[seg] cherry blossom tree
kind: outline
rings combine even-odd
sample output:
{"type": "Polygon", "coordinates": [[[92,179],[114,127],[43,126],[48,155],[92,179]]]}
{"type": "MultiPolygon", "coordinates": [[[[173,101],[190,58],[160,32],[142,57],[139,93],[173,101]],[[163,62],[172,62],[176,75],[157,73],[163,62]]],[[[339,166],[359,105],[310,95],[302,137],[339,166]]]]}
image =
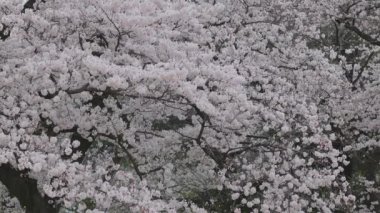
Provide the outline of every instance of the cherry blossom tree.
{"type": "Polygon", "coordinates": [[[15,212],[317,212],[378,212],[379,189],[380,61],[380,4],[370,0],[303,1],[297,0],[200,0],[196,1],[174,0],[107,0],[28,0],[0,0],[0,183],[0,210],[15,212]]]}

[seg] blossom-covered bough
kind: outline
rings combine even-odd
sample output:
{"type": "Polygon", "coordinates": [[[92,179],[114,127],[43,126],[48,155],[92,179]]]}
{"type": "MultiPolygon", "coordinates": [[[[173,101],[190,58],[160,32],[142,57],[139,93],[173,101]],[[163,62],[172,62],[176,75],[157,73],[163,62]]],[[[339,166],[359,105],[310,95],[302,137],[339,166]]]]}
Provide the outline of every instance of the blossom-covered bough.
{"type": "Polygon", "coordinates": [[[369,0],[316,1],[204,0],[196,1],[174,0],[108,0],[44,0],[2,0],[0,6],[0,153],[1,210],[36,212],[324,212],[377,212],[378,189],[380,106],[379,42],[380,4],[369,0]],[[372,164],[364,169],[359,167],[372,164]]]}

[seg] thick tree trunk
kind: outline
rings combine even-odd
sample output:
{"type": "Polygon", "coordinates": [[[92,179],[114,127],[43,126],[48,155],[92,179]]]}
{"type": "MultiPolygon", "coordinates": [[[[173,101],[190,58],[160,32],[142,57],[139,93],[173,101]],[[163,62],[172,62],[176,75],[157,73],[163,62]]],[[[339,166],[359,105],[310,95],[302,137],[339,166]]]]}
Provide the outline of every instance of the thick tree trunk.
{"type": "Polygon", "coordinates": [[[0,166],[0,180],[7,188],[9,192],[12,197],[16,197],[19,201],[21,206],[23,206],[27,213],[58,213],[59,207],[54,207],[48,203],[48,199],[40,194],[37,188],[37,181],[27,177],[22,177],[20,172],[14,169],[8,164],[4,164],[0,166]]]}

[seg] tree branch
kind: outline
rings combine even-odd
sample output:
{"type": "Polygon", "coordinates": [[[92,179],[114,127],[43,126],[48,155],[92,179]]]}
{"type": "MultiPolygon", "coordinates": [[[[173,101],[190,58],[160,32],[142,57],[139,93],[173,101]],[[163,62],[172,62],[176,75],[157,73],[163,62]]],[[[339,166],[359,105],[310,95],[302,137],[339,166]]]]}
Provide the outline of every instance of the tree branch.
{"type": "Polygon", "coordinates": [[[115,23],[109,16],[104,9],[100,7],[100,8],[107,18],[111,23],[117,31],[118,35],[117,38],[117,42],[115,48],[116,53],[118,51],[118,47],[119,47],[122,36],[120,29],[119,29],[115,23]]]}
{"type": "Polygon", "coordinates": [[[369,35],[365,33],[355,26],[350,24],[349,22],[346,22],[344,26],[348,29],[352,31],[358,35],[360,37],[366,41],[373,45],[380,46],[380,41],[375,39],[376,38],[373,38],[369,35]]]}
{"type": "Polygon", "coordinates": [[[370,54],[361,66],[357,77],[356,76],[355,80],[353,80],[352,84],[355,85],[359,79],[360,79],[362,75],[365,70],[365,69],[368,65],[371,59],[375,56],[375,52],[371,52],[370,54]]]}
{"type": "Polygon", "coordinates": [[[26,213],[58,213],[59,209],[59,206],[53,206],[49,204],[49,199],[45,196],[41,195],[37,187],[37,181],[28,177],[25,177],[22,172],[18,171],[13,168],[8,164],[4,164],[0,166],[0,180],[7,188],[11,196],[13,196],[17,198],[21,205],[21,206],[25,207],[26,213]]]}

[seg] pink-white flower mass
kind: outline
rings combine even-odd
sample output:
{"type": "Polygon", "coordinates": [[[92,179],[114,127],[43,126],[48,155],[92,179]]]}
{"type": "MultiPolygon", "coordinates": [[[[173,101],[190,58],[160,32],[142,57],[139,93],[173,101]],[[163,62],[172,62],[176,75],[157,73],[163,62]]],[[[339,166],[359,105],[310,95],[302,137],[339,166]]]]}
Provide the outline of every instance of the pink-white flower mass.
{"type": "Polygon", "coordinates": [[[143,212],[360,212],[380,212],[380,2],[371,0],[108,0],[0,0],[0,212],[54,213],[143,212]]]}

